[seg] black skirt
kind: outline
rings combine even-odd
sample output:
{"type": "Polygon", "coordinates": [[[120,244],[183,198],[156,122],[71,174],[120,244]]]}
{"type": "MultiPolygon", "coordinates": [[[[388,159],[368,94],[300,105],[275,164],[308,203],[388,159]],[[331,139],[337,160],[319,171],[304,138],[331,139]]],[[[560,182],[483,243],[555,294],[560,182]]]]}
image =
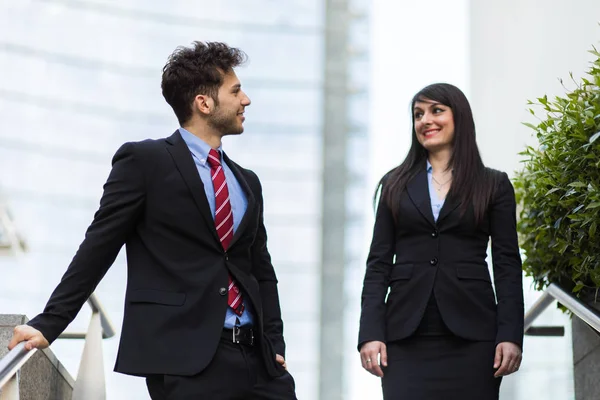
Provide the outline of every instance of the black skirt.
{"type": "Polygon", "coordinates": [[[495,343],[491,341],[473,341],[460,338],[452,334],[444,324],[433,295],[418,331],[408,339],[387,343],[388,366],[383,371],[382,386],[385,400],[498,400],[501,378],[494,378],[494,367],[495,343]]]}

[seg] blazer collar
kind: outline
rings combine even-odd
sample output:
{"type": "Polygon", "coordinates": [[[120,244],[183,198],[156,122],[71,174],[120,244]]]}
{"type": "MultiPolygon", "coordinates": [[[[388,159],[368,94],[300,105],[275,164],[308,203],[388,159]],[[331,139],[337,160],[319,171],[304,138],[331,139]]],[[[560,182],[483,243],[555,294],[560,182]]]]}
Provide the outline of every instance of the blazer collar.
{"type": "Polygon", "coordinates": [[[438,216],[437,223],[438,225],[456,209],[461,203],[455,196],[447,196],[438,216]]]}
{"type": "Polygon", "coordinates": [[[441,209],[437,221],[434,220],[429,192],[426,164],[423,162],[423,167],[415,177],[407,183],[406,189],[411,200],[421,214],[432,226],[436,227],[460,205],[460,201],[453,196],[447,196],[441,209]]]}
{"type": "Polygon", "coordinates": [[[211,213],[209,204],[204,191],[204,187],[189,149],[178,130],[165,140],[169,144],[166,148],[171,155],[177,168],[184,180],[189,190],[194,201],[217,243],[220,243],[211,213]]]}
{"type": "Polygon", "coordinates": [[[421,168],[419,173],[407,183],[406,189],[410,199],[421,214],[432,226],[436,226],[432,212],[428,186],[427,172],[425,168],[421,168]]]}
{"type": "MultiPolygon", "coordinates": [[[[178,130],[165,140],[169,145],[167,149],[171,155],[191,194],[194,201],[217,243],[220,243],[208,202],[205,194],[204,187],[189,149],[178,130]]],[[[242,234],[248,223],[250,213],[254,212],[256,201],[255,197],[250,187],[243,174],[235,163],[223,151],[223,158],[235,176],[247,197],[247,209],[239,225],[229,246],[232,247],[242,234]]]]}

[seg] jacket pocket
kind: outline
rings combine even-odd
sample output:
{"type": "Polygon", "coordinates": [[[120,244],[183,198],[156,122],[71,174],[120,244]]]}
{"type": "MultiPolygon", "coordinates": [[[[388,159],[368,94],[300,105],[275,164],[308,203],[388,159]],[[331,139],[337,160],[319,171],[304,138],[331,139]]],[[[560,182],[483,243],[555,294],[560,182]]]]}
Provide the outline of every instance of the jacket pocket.
{"type": "Polygon", "coordinates": [[[128,297],[128,301],[131,303],[150,303],[174,306],[181,306],[185,303],[186,297],[186,293],[172,292],[149,289],[138,289],[131,292],[128,297]]]}
{"type": "Polygon", "coordinates": [[[407,280],[411,278],[413,270],[413,264],[398,264],[393,266],[390,277],[390,281],[403,280],[407,280]]]}
{"type": "Polygon", "coordinates": [[[458,279],[466,279],[481,280],[492,283],[490,277],[487,267],[481,266],[460,266],[462,267],[457,267],[456,271],[458,279]]]}

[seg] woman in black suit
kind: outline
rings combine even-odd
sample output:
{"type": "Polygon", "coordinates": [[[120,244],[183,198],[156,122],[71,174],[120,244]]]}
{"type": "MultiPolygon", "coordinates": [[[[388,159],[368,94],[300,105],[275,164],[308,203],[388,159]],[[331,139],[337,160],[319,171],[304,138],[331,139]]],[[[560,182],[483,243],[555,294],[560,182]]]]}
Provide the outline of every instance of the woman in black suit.
{"type": "Polygon", "coordinates": [[[363,367],[373,374],[382,377],[383,398],[397,400],[497,400],[501,377],[517,371],[520,365],[523,334],[523,303],[522,272],[516,230],[516,208],[514,191],[507,174],[485,167],[478,151],[471,108],[464,94],[457,88],[448,84],[433,84],[421,90],[412,100],[412,146],[406,159],[382,178],[373,235],[364,282],[358,346],[363,367]],[[491,237],[491,243],[495,294],[486,262],[488,242],[491,237]]]}

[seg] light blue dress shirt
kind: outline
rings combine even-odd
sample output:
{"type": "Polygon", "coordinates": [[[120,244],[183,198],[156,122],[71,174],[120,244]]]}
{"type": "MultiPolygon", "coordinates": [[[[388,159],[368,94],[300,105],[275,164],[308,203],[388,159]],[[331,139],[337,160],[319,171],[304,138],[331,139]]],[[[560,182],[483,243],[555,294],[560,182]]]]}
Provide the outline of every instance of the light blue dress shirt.
{"type": "MultiPolygon", "coordinates": [[[[193,159],[203,184],[205,192],[213,218],[215,213],[215,198],[210,169],[207,158],[211,148],[207,143],[183,128],[179,128],[179,132],[193,155],[193,159]]],[[[247,199],[244,192],[235,176],[227,164],[222,160],[222,146],[218,150],[220,155],[229,193],[231,206],[233,215],[234,231],[236,231],[247,209],[247,199]]],[[[249,302],[244,301],[245,310],[239,318],[228,306],[224,326],[226,328],[233,328],[235,325],[240,326],[249,326],[253,325],[253,312],[249,302]]]]}
{"type": "Polygon", "coordinates": [[[443,206],[445,199],[439,199],[435,188],[433,182],[433,174],[432,167],[429,161],[427,159],[427,172],[429,193],[433,216],[435,221],[437,222],[441,209],[443,206]]]}

